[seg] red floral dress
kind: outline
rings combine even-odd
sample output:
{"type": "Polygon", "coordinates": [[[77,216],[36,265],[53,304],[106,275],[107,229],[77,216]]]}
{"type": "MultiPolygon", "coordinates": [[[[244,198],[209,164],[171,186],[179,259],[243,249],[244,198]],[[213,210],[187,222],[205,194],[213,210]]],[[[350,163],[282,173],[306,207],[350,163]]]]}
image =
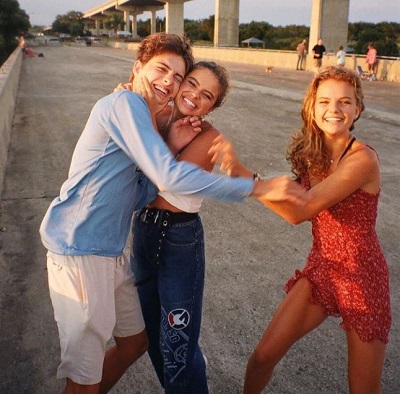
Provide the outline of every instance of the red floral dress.
{"type": "MultiPolygon", "coordinates": [[[[321,212],[312,219],[313,245],[303,271],[296,270],[295,274],[286,284],[285,289],[288,293],[298,280],[303,277],[307,278],[312,287],[312,295],[309,302],[321,305],[327,315],[342,317],[341,326],[346,330],[354,329],[362,341],[371,341],[376,339],[388,343],[391,317],[388,268],[375,229],[379,193],[371,194],[359,189],[337,204],[328,209],[321,212]]],[[[304,187],[310,188],[309,180],[305,180],[304,187]]]]}

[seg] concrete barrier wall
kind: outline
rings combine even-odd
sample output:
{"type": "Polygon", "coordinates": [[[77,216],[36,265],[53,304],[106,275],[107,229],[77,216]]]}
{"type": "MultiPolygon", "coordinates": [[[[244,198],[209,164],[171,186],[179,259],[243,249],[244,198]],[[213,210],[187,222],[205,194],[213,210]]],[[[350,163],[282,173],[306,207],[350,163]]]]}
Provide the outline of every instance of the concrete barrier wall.
{"type": "Polygon", "coordinates": [[[5,169],[7,158],[7,154],[11,136],[11,132],[18,85],[19,81],[23,56],[21,49],[18,47],[9,57],[6,61],[0,68],[0,200],[1,200],[5,169]]]}
{"type": "MultiPolygon", "coordinates": [[[[287,51],[269,50],[249,48],[219,48],[194,46],[193,50],[195,58],[212,60],[217,61],[225,61],[258,65],[266,67],[274,67],[292,69],[296,69],[297,59],[297,53],[292,51],[287,51]]],[[[400,60],[396,58],[391,58],[383,59],[379,59],[377,74],[378,80],[384,80],[394,82],[400,82],[400,60]]],[[[358,64],[366,71],[365,55],[347,55],[346,60],[346,66],[355,69],[358,64]]],[[[132,50],[136,50],[139,44],[135,43],[116,42],[109,44],[116,48],[132,50]]],[[[337,60],[335,53],[324,57],[323,66],[335,65],[337,60]]],[[[306,61],[306,69],[313,72],[313,62],[312,55],[308,55],[306,61]]]]}
{"type": "MultiPolygon", "coordinates": [[[[235,48],[224,48],[194,47],[194,53],[196,58],[212,59],[218,61],[228,61],[258,65],[269,67],[276,67],[292,69],[296,69],[297,59],[297,53],[290,51],[259,50],[255,49],[235,48]]],[[[395,82],[400,82],[400,61],[395,58],[379,59],[377,74],[377,79],[395,82]]],[[[365,60],[365,56],[359,55],[347,55],[346,60],[346,66],[355,69],[358,64],[367,72],[365,60]]],[[[337,59],[334,53],[324,57],[323,66],[332,65],[336,65],[337,59]]],[[[308,55],[306,61],[306,69],[313,72],[313,62],[312,55],[308,55]]]]}

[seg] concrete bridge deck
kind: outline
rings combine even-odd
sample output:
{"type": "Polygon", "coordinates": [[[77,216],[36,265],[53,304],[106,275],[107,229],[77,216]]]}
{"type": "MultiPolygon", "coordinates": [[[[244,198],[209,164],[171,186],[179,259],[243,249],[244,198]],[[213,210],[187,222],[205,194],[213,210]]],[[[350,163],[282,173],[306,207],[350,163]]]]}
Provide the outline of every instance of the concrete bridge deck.
{"type": "MultiPolygon", "coordinates": [[[[45,211],[66,177],[72,151],[95,101],[128,77],[134,56],[132,52],[106,48],[64,46],[43,48],[44,58],[25,58],[23,62],[0,214],[0,350],[0,392],[9,394],[34,393],[43,394],[60,392],[62,385],[54,379],[59,356],[58,336],[48,295],[45,266],[45,252],[38,235],[38,227],[45,211]]],[[[282,285],[295,269],[302,266],[310,246],[309,224],[292,227],[250,198],[245,204],[230,204],[210,201],[205,203],[202,212],[206,233],[207,277],[201,342],[208,359],[208,370],[211,393],[240,394],[246,360],[283,295],[282,285]]],[[[234,89],[224,107],[212,114],[215,125],[235,142],[241,157],[246,164],[266,176],[288,172],[283,153],[290,133],[300,125],[301,100],[312,73],[278,69],[266,74],[262,67],[225,63],[231,74],[234,89]]],[[[364,82],[367,109],[357,124],[355,135],[379,151],[382,169],[382,189],[378,221],[378,231],[390,268],[393,317],[391,340],[387,349],[383,378],[383,394],[400,393],[400,272],[399,263],[400,205],[399,188],[400,116],[398,110],[399,84],[384,82],[364,82]]],[[[277,368],[268,392],[275,394],[347,393],[346,369],[347,357],[344,332],[338,327],[339,319],[330,318],[313,334],[302,340],[290,351],[277,368]]],[[[143,356],[127,373],[115,388],[112,393],[152,394],[160,391],[147,357],[143,356]]]]}

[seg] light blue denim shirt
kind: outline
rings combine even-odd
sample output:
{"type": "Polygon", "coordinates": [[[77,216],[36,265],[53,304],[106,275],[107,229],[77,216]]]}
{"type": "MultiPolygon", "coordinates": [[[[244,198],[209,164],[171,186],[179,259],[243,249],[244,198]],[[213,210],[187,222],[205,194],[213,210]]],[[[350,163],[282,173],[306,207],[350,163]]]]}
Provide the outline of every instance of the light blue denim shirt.
{"type": "Polygon", "coordinates": [[[142,97],[132,92],[121,90],[100,99],[94,106],[73,154],[68,178],[62,186],[58,197],[53,200],[41,224],[40,233],[44,246],[56,254],[117,256],[121,255],[128,236],[132,214],[154,199],[158,190],[189,195],[195,194],[227,201],[241,201],[252,192],[253,181],[249,179],[228,177],[211,174],[187,162],[177,162],[160,136],[154,129],[147,104],[142,97]]]}

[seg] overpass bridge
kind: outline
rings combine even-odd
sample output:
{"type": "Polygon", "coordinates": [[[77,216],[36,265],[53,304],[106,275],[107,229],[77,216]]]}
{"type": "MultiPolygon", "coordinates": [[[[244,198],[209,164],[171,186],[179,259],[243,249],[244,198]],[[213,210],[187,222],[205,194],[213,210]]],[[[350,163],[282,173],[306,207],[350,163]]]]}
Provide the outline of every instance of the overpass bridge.
{"type": "MultiPolygon", "coordinates": [[[[40,48],[46,57],[21,59],[18,52],[13,64],[0,77],[0,85],[13,71],[18,71],[14,102],[5,178],[1,193],[0,226],[0,367],[0,392],[9,394],[61,392],[61,384],[54,378],[59,357],[58,338],[46,284],[45,251],[39,240],[38,228],[45,211],[66,177],[73,148],[95,102],[129,76],[135,52],[104,47],[53,46],[40,48]]],[[[237,394],[241,392],[246,361],[283,294],[282,285],[295,269],[302,266],[310,246],[309,225],[291,226],[268,211],[255,201],[249,200],[242,204],[232,204],[207,201],[202,208],[202,218],[205,227],[207,268],[201,345],[208,359],[208,372],[211,394],[237,394]]],[[[268,176],[289,172],[284,157],[285,146],[292,131],[300,126],[301,99],[313,73],[280,68],[266,74],[262,65],[225,62],[231,76],[233,89],[224,106],[212,114],[214,125],[232,139],[244,163],[268,176]]],[[[400,148],[398,101],[400,84],[385,82],[363,82],[367,109],[356,125],[355,134],[357,138],[373,146],[379,153],[382,172],[382,188],[378,219],[378,230],[389,265],[391,280],[393,323],[384,365],[383,394],[397,394],[400,386],[400,273],[399,256],[400,210],[398,153],[400,148]]],[[[298,343],[279,364],[269,389],[270,394],[347,393],[345,336],[338,326],[338,319],[327,320],[318,330],[298,343]]],[[[154,394],[160,391],[148,358],[144,355],[126,374],[111,393],[154,394]]]]}
{"type": "Polygon", "coordinates": [[[83,18],[87,20],[86,25],[87,30],[93,22],[95,26],[95,30],[98,36],[103,20],[113,13],[122,13],[124,16],[125,30],[131,32],[133,37],[137,37],[137,16],[147,12],[151,12],[151,34],[156,33],[156,12],[166,8],[167,32],[172,32],[183,35],[183,2],[191,0],[178,0],[178,2],[171,1],[141,0],[113,0],[102,4],[89,10],[84,13],[83,18]]]}
{"type": "MultiPolygon", "coordinates": [[[[111,13],[124,13],[125,30],[130,31],[137,38],[137,16],[147,11],[151,11],[151,33],[156,32],[156,12],[165,8],[166,18],[166,32],[184,35],[184,3],[191,0],[111,0],[85,12],[83,17],[87,20],[87,27],[93,22],[98,36],[102,22],[111,13]]],[[[329,50],[335,51],[341,45],[346,46],[348,37],[348,21],[350,0],[341,0],[339,7],[337,0],[312,0],[312,11],[310,19],[309,53],[319,37],[323,37],[325,46],[329,50]]],[[[215,0],[215,13],[214,46],[219,47],[237,47],[239,43],[239,10],[240,0],[215,0]]],[[[268,15],[264,15],[264,19],[268,20],[268,15]]]]}

